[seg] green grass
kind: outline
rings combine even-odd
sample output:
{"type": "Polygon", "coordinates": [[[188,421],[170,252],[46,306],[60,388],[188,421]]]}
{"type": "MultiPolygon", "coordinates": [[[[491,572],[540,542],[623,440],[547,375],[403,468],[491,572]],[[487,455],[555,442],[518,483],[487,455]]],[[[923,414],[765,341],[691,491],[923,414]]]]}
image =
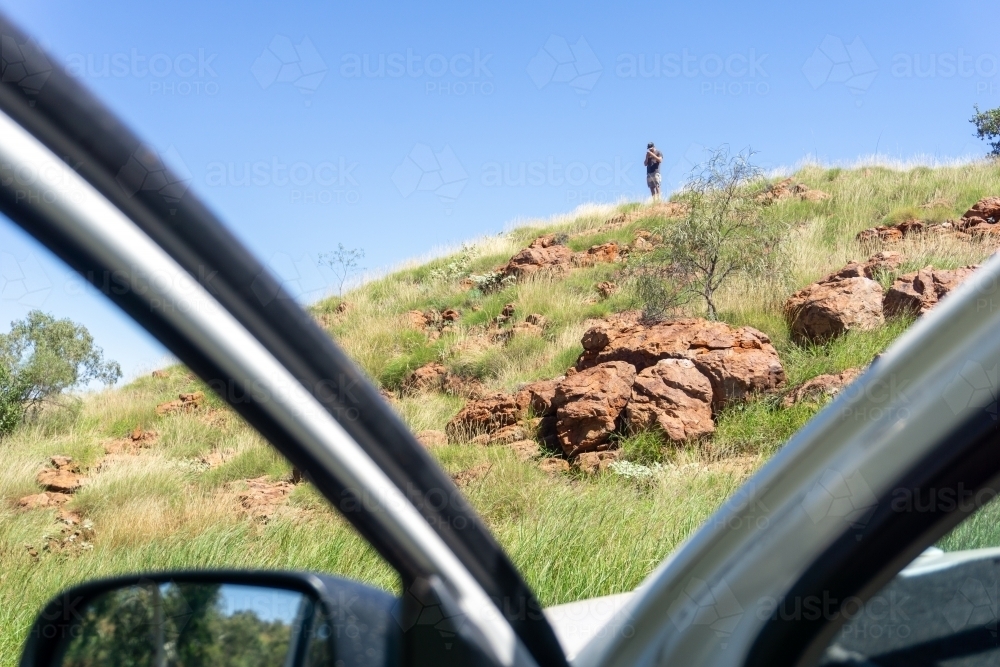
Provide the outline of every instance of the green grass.
{"type": "MultiPolygon", "coordinates": [[[[182,392],[206,389],[185,368],[173,367],[166,378],[143,377],[118,390],[94,394],[45,413],[0,443],[5,462],[0,475],[0,667],[14,665],[29,623],[44,601],[65,587],[98,576],[163,569],[218,567],[301,569],[336,573],[393,591],[398,577],[309,484],[299,485],[279,511],[264,523],[242,510],[238,497],[248,478],[288,479],[291,466],[211,393],[201,412],[157,417],[155,407],[182,392]],[[60,533],[55,509],[21,510],[16,499],[40,491],[33,478],[53,454],[73,455],[90,480],[66,507],[93,523],[92,549],[43,550],[44,537],[60,533]],[[122,442],[137,427],[158,432],[157,441],[136,452],[104,457],[105,448],[122,442]],[[212,455],[225,459],[213,468],[202,462],[212,455]]],[[[716,434],[702,441],[668,447],[653,433],[634,434],[619,440],[625,461],[656,467],[656,474],[639,480],[610,473],[589,477],[579,473],[551,477],[504,446],[449,445],[432,451],[449,473],[476,472],[462,490],[546,605],[633,589],[820,408],[810,403],[784,408],[779,397],[769,396],[726,407],[717,416],[716,434]]],[[[674,223],[639,203],[590,208],[479,240],[448,256],[390,273],[347,294],[348,311],[337,314],[338,298],[313,305],[331,335],[374,382],[392,391],[418,366],[436,360],[462,376],[480,380],[486,390],[509,391],[524,382],[561,375],[577,360],[588,321],[638,306],[627,286],[602,300],[594,286],[605,280],[621,283],[620,264],[580,268],[556,277],[538,276],[487,294],[462,286],[461,277],[493,270],[542,233],[564,233],[574,251],[611,240],[630,244],[637,231],[674,223]],[[548,319],[541,336],[517,335],[505,343],[492,340],[492,324],[507,302],[516,305],[515,322],[534,312],[548,319]],[[459,309],[462,318],[436,341],[409,327],[407,310],[459,309]],[[609,229],[603,223],[622,211],[635,215],[626,225],[609,229]]],[[[792,342],[781,309],[789,293],[844,265],[884,248],[856,244],[857,231],[910,216],[931,221],[957,217],[980,197],[1000,193],[1000,167],[985,163],[952,168],[897,170],[875,167],[853,169],[804,167],[793,178],[832,195],[827,201],[809,202],[790,197],[769,207],[766,213],[790,224],[788,272],[751,282],[734,280],[717,293],[721,319],[734,326],[753,326],[771,337],[785,368],[789,389],[819,374],[864,367],[910,325],[909,319],[891,320],[871,332],[853,332],[821,346],[802,347],[792,342]]],[[[973,243],[914,238],[895,246],[906,258],[898,273],[926,266],[949,268],[982,261],[993,249],[973,243]]],[[[441,429],[465,404],[462,398],[436,392],[399,396],[394,408],[412,430],[441,429]]],[[[1000,544],[995,502],[941,541],[949,549],[1000,544]]],[[[687,314],[703,314],[694,303],[687,314]]]]}

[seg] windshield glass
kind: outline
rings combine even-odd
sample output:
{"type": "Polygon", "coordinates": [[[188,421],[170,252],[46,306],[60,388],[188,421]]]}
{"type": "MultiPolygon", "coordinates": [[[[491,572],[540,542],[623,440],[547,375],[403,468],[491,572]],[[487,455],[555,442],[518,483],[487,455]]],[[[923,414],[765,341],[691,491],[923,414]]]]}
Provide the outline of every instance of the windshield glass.
{"type": "MultiPolygon", "coordinates": [[[[996,249],[1000,178],[997,162],[999,60],[984,47],[968,46],[970,16],[933,5],[906,14],[871,6],[771,13],[752,7],[437,7],[111,3],[98,7],[39,1],[4,8],[35,40],[3,39],[3,81],[37,96],[56,67],[68,71],[149,143],[122,163],[116,181],[128,193],[153,190],[169,204],[200,199],[280,280],[284,289],[355,362],[479,512],[544,606],[631,591],[829,401],[848,387],[888,345],[964,280],[996,249]],[[851,27],[859,12],[873,28],[851,27]]],[[[0,477],[0,550],[7,568],[0,589],[0,666],[13,663],[35,613],[50,595],[84,578],[150,569],[224,567],[319,570],[398,591],[398,576],[297,471],[161,345],[17,226],[0,222],[0,477]]],[[[6,183],[33,178],[0,165],[6,183]]]]}

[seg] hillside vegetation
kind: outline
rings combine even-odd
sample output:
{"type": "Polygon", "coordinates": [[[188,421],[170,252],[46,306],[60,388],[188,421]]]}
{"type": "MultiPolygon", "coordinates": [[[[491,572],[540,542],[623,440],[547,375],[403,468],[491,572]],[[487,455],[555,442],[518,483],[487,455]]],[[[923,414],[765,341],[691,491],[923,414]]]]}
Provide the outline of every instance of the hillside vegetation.
{"type": "MultiPolygon", "coordinates": [[[[307,483],[291,484],[291,467],[213,395],[170,411],[156,406],[206,388],[184,368],[176,367],[116,389],[83,397],[74,407],[45,411],[0,442],[5,462],[0,478],[0,665],[14,665],[30,622],[44,601],[62,588],[93,577],[155,569],[221,567],[306,569],[337,573],[392,590],[398,586],[395,574],[307,483]],[[24,508],[18,500],[41,491],[35,477],[55,455],[68,455],[86,481],[65,505],[24,508]]],[[[386,391],[403,420],[415,431],[442,430],[467,400],[460,392],[404,391],[410,372],[437,361],[462,380],[485,391],[513,391],[520,383],[562,375],[581,354],[581,336],[594,320],[641,306],[621,278],[621,263],[602,264],[500,284],[491,291],[470,286],[543,233],[565,234],[574,252],[608,241],[632,244],[637,232],[671,224],[658,207],[632,203],[617,206],[593,206],[469,244],[451,255],[388,274],[338,298],[313,305],[312,313],[371,379],[386,391]],[[507,304],[515,304],[518,322],[531,312],[547,318],[543,333],[496,340],[486,332],[507,304]],[[433,337],[409,324],[408,312],[458,310],[462,316],[433,337]],[[607,280],[620,286],[606,297],[594,287],[607,280]]],[[[651,433],[624,437],[619,444],[631,466],[591,476],[576,470],[552,475],[508,447],[454,443],[434,448],[433,453],[460,485],[545,605],[631,590],[822,406],[805,401],[785,408],[779,396],[764,396],[722,409],[712,439],[669,447],[651,433]]],[[[779,353],[790,389],[817,375],[864,367],[910,324],[910,319],[891,319],[875,330],[850,333],[818,347],[792,343],[781,307],[791,292],[855,259],[863,260],[882,246],[855,242],[860,230],[913,217],[933,221],[956,218],[981,197],[1000,193],[1000,167],[984,163],[944,168],[800,169],[793,179],[832,196],[819,202],[790,197],[768,207],[766,213],[788,223],[789,266],[784,274],[725,284],[715,298],[722,322],[751,326],[767,333],[779,353]]],[[[923,235],[893,245],[905,258],[898,274],[930,265],[948,269],[980,262],[993,252],[995,244],[923,235]]],[[[990,526],[968,524],[964,543],[979,545],[990,526]]],[[[689,315],[703,315],[693,303],[689,315]]]]}

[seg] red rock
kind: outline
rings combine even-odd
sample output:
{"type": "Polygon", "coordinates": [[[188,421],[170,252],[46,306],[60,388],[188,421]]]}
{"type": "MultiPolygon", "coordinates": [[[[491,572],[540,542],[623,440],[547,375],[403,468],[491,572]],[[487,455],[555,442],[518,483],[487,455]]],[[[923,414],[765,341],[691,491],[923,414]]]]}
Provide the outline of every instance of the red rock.
{"type": "Polygon", "coordinates": [[[522,461],[527,461],[537,457],[540,451],[538,443],[533,440],[528,439],[524,439],[510,443],[509,446],[514,452],[518,459],[522,461]]]}
{"type": "Polygon", "coordinates": [[[246,490],[238,494],[237,498],[242,508],[248,512],[253,518],[266,521],[274,513],[294,489],[294,484],[284,481],[270,482],[265,475],[257,478],[245,480],[246,490]]]}
{"type": "Polygon", "coordinates": [[[994,225],[1000,222],[1000,197],[993,197],[982,198],[977,202],[968,210],[962,215],[962,231],[966,231],[965,227],[971,227],[979,224],[994,225]]]}
{"type": "Polygon", "coordinates": [[[198,408],[203,404],[205,396],[203,392],[197,391],[198,392],[184,393],[179,394],[178,400],[168,402],[160,404],[156,407],[156,411],[157,415],[164,415],[182,411],[186,412],[190,412],[198,408]]]}
{"type": "Polygon", "coordinates": [[[486,462],[458,472],[451,475],[452,480],[455,482],[456,486],[463,487],[467,486],[484,478],[489,474],[492,469],[491,465],[486,462]]]}
{"type": "Polygon", "coordinates": [[[617,242],[613,241],[590,247],[587,251],[576,253],[573,257],[573,263],[578,266],[592,266],[599,263],[611,263],[616,262],[619,258],[619,246],[617,242]]]}
{"type": "Polygon", "coordinates": [[[897,253],[891,256],[873,257],[869,264],[863,265],[852,262],[838,272],[809,285],[793,294],[785,303],[784,312],[794,338],[800,341],[822,342],[851,330],[868,330],[878,326],[884,322],[882,307],[883,292],[879,283],[863,275],[872,274],[879,267],[895,261],[897,253]]]}
{"type": "Polygon", "coordinates": [[[442,364],[436,362],[432,362],[416,369],[407,377],[403,384],[404,389],[411,392],[438,390],[442,389],[445,381],[449,375],[448,369],[442,364]]]}
{"type": "Polygon", "coordinates": [[[523,386],[518,391],[515,399],[518,404],[527,406],[535,417],[543,417],[555,413],[556,406],[554,404],[556,390],[560,380],[540,380],[523,386]]]}
{"type": "Polygon", "coordinates": [[[829,199],[830,195],[823,191],[816,189],[811,189],[801,184],[796,187],[796,194],[804,201],[823,201],[829,199]]]}
{"type": "Polygon", "coordinates": [[[765,334],[750,327],[731,327],[724,323],[691,318],[649,324],[639,323],[593,327],[581,338],[584,350],[577,363],[577,369],[582,370],[607,361],[626,361],[640,371],[668,358],[685,358],[693,361],[697,369],[711,380],[713,394],[713,409],[718,409],[732,400],[741,400],[753,394],[772,390],[784,384],[785,375],[776,351],[765,334]]]}
{"type": "Polygon", "coordinates": [[[23,497],[18,500],[18,506],[27,509],[34,509],[58,506],[67,502],[73,497],[67,493],[49,492],[44,492],[23,497]]]}
{"type": "Polygon", "coordinates": [[[669,440],[679,442],[711,434],[714,430],[712,415],[712,386],[708,378],[697,369],[692,361],[687,359],[663,359],[656,364],[644,369],[636,376],[626,414],[629,424],[634,428],[647,429],[660,428],[669,440]]]}
{"type": "Polygon", "coordinates": [[[79,472],[78,466],[73,463],[73,459],[71,457],[64,455],[54,455],[50,457],[50,461],[57,470],[69,470],[75,472],[79,472]]]}
{"type": "Polygon", "coordinates": [[[484,446],[489,446],[501,444],[507,444],[521,440],[526,439],[527,435],[522,426],[516,424],[503,427],[497,430],[475,436],[469,441],[473,444],[484,446]]]}
{"type": "Polygon", "coordinates": [[[506,276],[514,276],[519,278],[535,274],[539,271],[566,268],[573,259],[574,252],[564,245],[553,244],[545,246],[541,245],[535,246],[539,239],[531,246],[515,254],[500,271],[506,276]]]}
{"type": "Polygon", "coordinates": [[[550,475],[554,476],[560,473],[569,472],[570,468],[569,462],[565,459],[553,457],[541,459],[538,465],[541,470],[550,475]]]}
{"type": "Polygon", "coordinates": [[[547,248],[559,245],[563,245],[566,237],[562,235],[553,234],[549,234],[537,238],[529,244],[529,248],[547,248]]]}
{"type": "Polygon", "coordinates": [[[813,401],[830,397],[834,395],[860,375],[860,370],[851,368],[837,374],[825,374],[817,376],[807,381],[787,394],[783,400],[783,406],[789,407],[797,403],[805,401],[813,401]]]}
{"type": "Polygon", "coordinates": [[[894,225],[884,226],[879,226],[861,231],[855,237],[857,241],[862,242],[880,241],[886,243],[892,243],[900,241],[906,237],[924,232],[927,228],[926,224],[922,221],[915,219],[908,219],[894,225]]]}
{"type": "Polygon", "coordinates": [[[526,403],[519,403],[516,397],[505,393],[495,393],[484,397],[468,401],[461,411],[447,424],[446,431],[451,441],[464,442],[477,435],[497,431],[503,427],[516,425],[528,407],[526,403]]]}
{"type": "Polygon", "coordinates": [[[521,335],[541,337],[545,332],[542,327],[529,322],[522,322],[516,324],[509,330],[511,335],[521,335]]]}
{"type": "Polygon", "coordinates": [[[547,318],[543,315],[535,313],[527,315],[524,322],[535,325],[538,327],[543,328],[547,325],[547,318]]]}
{"type": "Polygon", "coordinates": [[[420,330],[425,329],[430,323],[430,321],[424,313],[418,310],[412,310],[406,313],[406,317],[411,327],[420,330]]]}
{"type": "Polygon", "coordinates": [[[595,475],[608,469],[613,462],[618,459],[621,453],[620,450],[608,450],[606,451],[600,451],[583,453],[576,457],[575,461],[576,467],[586,474],[595,475]]]}
{"type": "Polygon", "coordinates": [[[441,319],[446,322],[455,322],[459,320],[461,316],[460,312],[454,309],[449,308],[441,312],[441,319]]]}
{"type": "Polygon", "coordinates": [[[596,365],[563,380],[557,387],[554,402],[557,406],[555,427],[559,444],[567,455],[607,448],[610,435],[615,430],[617,420],[629,399],[636,372],[631,364],[621,361],[612,361],[596,365]]]}
{"type": "Polygon", "coordinates": [[[82,483],[82,477],[77,473],[63,469],[45,469],[38,473],[36,480],[40,485],[48,491],[59,493],[72,493],[79,489],[82,483]]]}
{"type": "Polygon", "coordinates": [[[951,270],[936,270],[929,266],[918,271],[900,276],[885,295],[883,306],[886,315],[898,315],[906,313],[920,315],[931,309],[943,298],[967,279],[978,267],[973,265],[951,270]]]}
{"type": "Polygon", "coordinates": [[[902,254],[894,251],[883,251],[872,255],[865,263],[860,263],[853,260],[840,270],[822,279],[817,282],[828,282],[837,279],[863,277],[875,280],[879,273],[892,271],[898,268],[903,260],[902,254]]]}
{"type": "Polygon", "coordinates": [[[596,289],[602,298],[607,298],[611,296],[617,289],[616,283],[608,281],[604,281],[596,284],[596,289]]]}

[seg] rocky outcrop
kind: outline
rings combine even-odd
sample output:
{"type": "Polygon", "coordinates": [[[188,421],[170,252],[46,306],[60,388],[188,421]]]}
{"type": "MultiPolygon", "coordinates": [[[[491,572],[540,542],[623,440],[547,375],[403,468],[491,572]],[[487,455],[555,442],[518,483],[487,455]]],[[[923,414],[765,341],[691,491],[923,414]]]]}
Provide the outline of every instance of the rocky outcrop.
{"type": "Polygon", "coordinates": [[[601,451],[589,452],[583,453],[576,457],[575,464],[580,471],[590,475],[594,475],[603,472],[609,468],[611,464],[619,458],[621,450],[605,450],[601,451]]]}
{"type": "Polygon", "coordinates": [[[70,494],[79,489],[84,480],[77,465],[73,463],[73,459],[67,456],[52,456],[51,461],[52,467],[44,469],[37,474],[36,481],[48,492],[59,494],[70,494]]]}
{"type": "Polygon", "coordinates": [[[556,434],[559,444],[568,456],[583,452],[607,448],[610,436],[616,429],[618,419],[629,400],[636,375],[635,369],[631,364],[621,361],[612,361],[598,364],[568,377],[557,385],[553,402],[556,406],[555,421],[556,434]]]}
{"type": "Polygon", "coordinates": [[[410,392],[415,392],[435,390],[443,390],[445,382],[449,375],[448,369],[442,363],[432,362],[416,369],[407,377],[403,384],[403,390],[410,392]]]}
{"type": "MultiPolygon", "coordinates": [[[[856,240],[863,242],[879,241],[885,243],[894,243],[911,236],[927,233],[938,234],[963,240],[967,240],[1000,234],[1000,197],[987,197],[980,200],[964,213],[960,220],[949,220],[939,223],[930,223],[913,217],[893,225],[885,225],[863,230],[856,235],[856,240]]],[[[952,202],[945,200],[937,200],[924,205],[920,208],[930,209],[941,206],[950,206],[952,202]]]]}
{"type": "Polygon", "coordinates": [[[878,278],[879,274],[894,271],[901,265],[903,258],[901,253],[893,251],[883,251],[872,255],[864,264],[852,260],[847,265],[837,272],[823,279],[828,280],[843,278],[863,277],[874,280],[878,278]]]}
{"type": "Polygon", "coordinates": [[[876,327],[884,322],[882,305],[883,291],[880,284],[870,278],[879,267],[898,266],[899,260],[898,253],[881,253],[872,257],[864,265],[853,262],[837,272],[809,285],[793,294],[785,303],[784,314],[794,338],[801,342],[822,342],[851,330],[868,330],[876,327]]]}
{"type": "Polygon", "coordinates": [[[592,246],[587,251],[575,252],[565,245],[566,237],[550,234],[536,239],[526,248],[518,252],[503,266],[497,270],[505,276],[510,276],[520,279],[537,273],[541,271],[560,272],[573,267],[582,267],[593,266],[600,263],[610,263],[618,261],[622,254],[622,248],[614,241],[592,246]]]}
{"type": "Polygon", "coordinates": [[[592,266],[599,263],[612,263],[618,261],[620,254],[620,249],[617,242],[612,241],[603,244],[591,246],[587,251],[575,253],[573,257],[573,264],[576,266],[592,266]]]}
{"type": "Polygon", "coordinates": [[[672,441],[682,441],[710,434],[715,431],[712,416],[712,388],[709,379],[697,369],[690,359],[664,359],[638,373],[634,382],[630,399],[625,411],[630,427],[646,430],[659,429],[672,441]]]}
{"type": "Polygon", "coordinates": [[[480,434],[497,431],[505,427],[516,425],[523,416],[528,404],[518,402],[521,394],[513,395],[500,392],[468,401],[461,411],[446,425],[446,432],[451,440],[463,441],[480,434]]]}
{"type": "Polygon", "coordinates": [[[752,394],[773,390],[784,383],[785,375],[776,351],[765,334],[751,327],[731,327],[724,323],[691,318],[650,324],[637,323],[620,326],[596,326],[587,331],[582,338],[584,351],[577,362],[576,369],[583,370],[608,361],[625,361],[640,371],[668,358],[691,360],[697,369],[711,381],[713,394],[712,405],[715,410],[733,400],[741,400],[752,394]]]}
{"type": "Polygon", "coordinates": [[[883,307],[886,315],[923,314],[932,308],[943,298],[969,277],[977,267],[973,265],[951,270],[936,270],[929,266],[918,271],[900,276],[893,284],[884,297],[883,307]]]}
{"type": "Polygon", "coordinates": [[[572,250],[563,244],[555,234],[539,237],[526,248],[514,255],[500,270],[505,276],[513,276],[517,278],[521,278],[532,275],[543,270],[560,270],[569,266],[573,260],[574,254],[572,250]]]}
{"type": "Polygon", "coordinates": [[[179,394],[177,400],[166,402],[156,406],[156,414],[161,416],[181,412],[192,412],[199,408],[203,405],[205,398],[204,392],[197,391],[196,392],[184,393],[179,394]]]}
{"type": "Polygon", "coordinates": [[[991,228],[998,223],[1000,223],[1000,197],[993,197],[982,198],[963,214],[961,228],[962,231],[970,232],[974,230],[981,229],[985,226],[991,228]]]}
{"type": "Polygon", "coordinates": [[[595,285],[595,288],[600,296],[605,299],[610,297],[618,288],[616,283],[609,281],[603,281],[595,285]]]}
{"type": "Polygon", "coordinates": [[[784,384],[784,371],[767,335],[749,327],[733,328],[723,323],[694,319],[648,324],[637,321],[635,313],[621,313],[588,330],[583,338],[584,353],[564,377],[525,384],[512,394],[498,393],[473,399],[446,425],[449,440],[487,445],[523,443],[533,434],[535,440],[559,447],[568,458],[611,448],[611,435],[625,428],[660,429],[669,441],[681,442],[713,433],[713,413],[728,402],[775,389],[784,384]]]}
{"type": "Polygon", "coordinates": [[[814,402],[826,399],[835,395],[843,388],[859,376],[861,371],[857,369],[851,368],[837,374],[822,374],[807,381],[785,395],[782,402],[786,408],[801,402],[814,402]]]}

